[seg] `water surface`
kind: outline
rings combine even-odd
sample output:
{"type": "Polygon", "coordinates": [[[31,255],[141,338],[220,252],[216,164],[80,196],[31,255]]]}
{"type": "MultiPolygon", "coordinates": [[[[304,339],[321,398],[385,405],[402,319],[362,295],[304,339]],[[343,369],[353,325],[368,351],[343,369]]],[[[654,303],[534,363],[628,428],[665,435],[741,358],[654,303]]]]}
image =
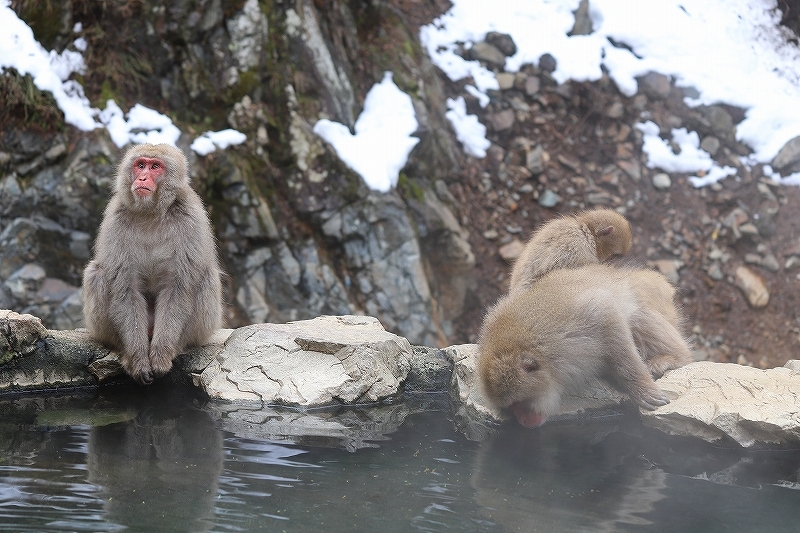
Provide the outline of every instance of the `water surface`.
{"type": "Polygon", "coordinates": [[[143,390],[111,389],[85,396],[0,399],[0,531],[177,531],[396,532],[418,531],[509,532],[513,531],[796,532],[800,523],[800,451],[749,452],[672,438],[642,428],[633,417],[617,417],[599,421],[552,423],[531,431],[509,423],[483,442],[472,441],[456,430],[445,401],[431,403],[439,409],[416,412],[404,405],[311,414],[299,422],[291,411],[253,411],[242,417],[176,389],[153,387],[143,390]],[[337,426],[342,435],[329,437],[337,426]]]}

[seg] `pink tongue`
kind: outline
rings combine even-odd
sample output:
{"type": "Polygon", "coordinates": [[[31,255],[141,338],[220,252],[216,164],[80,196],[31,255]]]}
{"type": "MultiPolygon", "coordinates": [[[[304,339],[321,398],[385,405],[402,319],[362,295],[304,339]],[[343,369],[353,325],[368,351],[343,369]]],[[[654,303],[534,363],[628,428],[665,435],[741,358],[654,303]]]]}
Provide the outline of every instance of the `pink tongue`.
{"type": "Polygon", "coordinates": [[[524,402],[516,402],[510,406],[519,423],[525,427],[530,428],[538,426],[544,423],[545,417],[529,409],[529,407],[524,402]]]}

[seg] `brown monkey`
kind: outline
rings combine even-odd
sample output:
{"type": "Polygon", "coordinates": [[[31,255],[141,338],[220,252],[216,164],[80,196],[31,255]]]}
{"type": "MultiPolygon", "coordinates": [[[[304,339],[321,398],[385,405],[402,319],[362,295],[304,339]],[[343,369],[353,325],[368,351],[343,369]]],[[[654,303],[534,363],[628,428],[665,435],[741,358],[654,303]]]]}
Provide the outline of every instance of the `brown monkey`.
{"type": "Polygon", "coordinates": [[[479,343],[478,374],[488,399],[501,407],[510,407],[521,424],[527,427],[539,425],[549,416],[558,412],[563,393],[577,391],[590,378],[601,377],[628,394],[643,408],[652,410],[669,402],[664,392],[657,387],[650,374],[658,377],[668,370],[693,361],[688,346],[679,332],[679,315],[673,303],[674,289],[662,274],[649,270],[619,269],[604,265],[588,265],[580,268],[555,270],[540,278],[528,291],[512,293],[502,298],[489,312],[483,323],[479,343]]]}
{"type": "Polygon", "coordinates": [[[188,164],[183,153],[172,145],[144,145],[133,146],[125,154],[117,170],[115,191],[105,211],[95,245],[95,256],[85,269],[83,280],[84,315],[90,335],[100,342],[118,350],[123,368],[140,384],[147,384],[171,370],[173,358],[188,345],[202,344],[221,325],[222,309],[220,271],[214,239],[209,219],[199,196],[189,185],[188,164]]]}
{"type": "Polygon", "coordinates": [[[629,222],[621,215],[610,209],[598,209],[580,212],[576,215],[561,217],[547,222],[534,232],[512,269],[509,288],[510,294],[527,290],[539,279],[550,271],[561,268],[573,268],[605,261],[615,255],[624,255],[630,250],[632,240],[629,222]]]}

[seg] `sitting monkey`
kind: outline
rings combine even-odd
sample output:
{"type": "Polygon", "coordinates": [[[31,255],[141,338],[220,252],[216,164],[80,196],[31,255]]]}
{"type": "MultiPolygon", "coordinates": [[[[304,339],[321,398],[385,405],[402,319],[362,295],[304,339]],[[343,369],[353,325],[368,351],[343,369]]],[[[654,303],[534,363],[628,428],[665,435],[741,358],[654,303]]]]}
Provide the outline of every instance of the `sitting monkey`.
{"type": "Polygon", "coordinates": [[[84,316],[90,335],[100,342],[120,352],[120,361],[126,372],[140,384],[147,384],[171,370],[173,360],[186,346],[203,344],[221,326],[222,310],[221,275],[214,238],[208,215],[199,196],[190,186],[187,160],[183,153],[174,146],[145,144],[131,147],[125,154],[118,168],[114,193],[106,209],[95,244],[95,255],[84,271],[83,284],[84,316]]]}

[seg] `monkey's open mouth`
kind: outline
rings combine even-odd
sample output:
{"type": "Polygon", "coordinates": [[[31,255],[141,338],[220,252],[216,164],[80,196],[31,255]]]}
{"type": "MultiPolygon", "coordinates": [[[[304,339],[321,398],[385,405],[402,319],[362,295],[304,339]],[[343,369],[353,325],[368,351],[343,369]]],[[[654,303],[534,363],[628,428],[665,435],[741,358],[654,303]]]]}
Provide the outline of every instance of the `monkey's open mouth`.
{"type": "Polygon", "coordinates": [[[526,402],[516,402],[509,406],[520,424],[528,428],[536,427],[541,425],[545,422],[546,418],[542,415],[532,410],[526,402]]]}

